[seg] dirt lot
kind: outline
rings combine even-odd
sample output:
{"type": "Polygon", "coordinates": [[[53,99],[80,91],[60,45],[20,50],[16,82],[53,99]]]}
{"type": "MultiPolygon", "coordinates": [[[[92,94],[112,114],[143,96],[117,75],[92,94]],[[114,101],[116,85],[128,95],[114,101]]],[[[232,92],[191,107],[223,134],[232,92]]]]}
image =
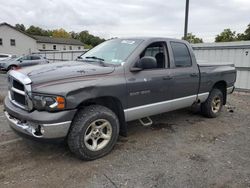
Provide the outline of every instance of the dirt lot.
{"type": "Polygon", "coordinates": [[[0,114],[0,187],[107,187],[226,187],[250,187],[250,95],[244,94],[233,94],[229,99],[230,108],[225,108],[221,116],[216,119],[207,119],[197,114],[195,115],[187,110],[182,110],[164,114],[153,117],[155,124],[151,127],[143,127],[137,122],[133,122],[129,123],[129,135],[127,138],[121,137],[114,149],[109,155],[96,161],[86,162],[78,160],[71,154],[66,146],[62,144],[43,144],[19,138],[9,129],[2,112],[0,114]]]}
{"type": "Polygon", "coordinates": [[[7,77],[5,72],[1,72],[0,70],[0,104],[1,102],[3,99],[3,98],[7,93],[7,86],[6,81],[7,83],[7,77]]]}

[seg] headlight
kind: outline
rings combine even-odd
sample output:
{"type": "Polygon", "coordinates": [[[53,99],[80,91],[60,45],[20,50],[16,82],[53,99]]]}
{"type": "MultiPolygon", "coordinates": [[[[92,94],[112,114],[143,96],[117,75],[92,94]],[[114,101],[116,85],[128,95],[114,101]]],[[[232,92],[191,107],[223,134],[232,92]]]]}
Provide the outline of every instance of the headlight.
{"type": "Polygon", "coordinates": [[[33,95],[33,104],[34,108],[40,111],[44,110],[48,111],[52,111],[63,110],[65,107],[65,99],[63,97],[59,96],[53,96],[37,95],[33,95]]]}

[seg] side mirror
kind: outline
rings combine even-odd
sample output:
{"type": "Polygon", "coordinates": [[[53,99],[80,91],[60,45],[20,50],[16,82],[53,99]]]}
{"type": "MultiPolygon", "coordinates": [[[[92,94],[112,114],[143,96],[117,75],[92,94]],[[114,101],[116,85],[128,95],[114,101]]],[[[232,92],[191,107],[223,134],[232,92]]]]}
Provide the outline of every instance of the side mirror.
{"type": "Polygon", "coordinates": [[[149,56],[145,56],[141,58],[136,65],[137,68],[146,69],[152,69],[157,68],[157,62],[155,57],[149,56]]]}

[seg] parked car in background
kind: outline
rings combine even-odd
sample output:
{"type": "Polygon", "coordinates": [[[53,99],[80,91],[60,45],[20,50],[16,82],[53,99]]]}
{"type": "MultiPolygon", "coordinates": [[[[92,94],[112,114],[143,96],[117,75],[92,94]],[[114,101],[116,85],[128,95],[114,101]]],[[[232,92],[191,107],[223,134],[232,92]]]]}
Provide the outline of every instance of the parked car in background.
{"type": "Polygon", "coordinates": [[[16,57],[15,55],[7,54],[0,53],[0,61],[10,59],[16,57]]]}
{"type": "Polygon", "coordinates": [[[17,69],[23,67],[30,66],[34,65],[43,64],[49,63],[49,61],[44,57],[40,55],[28,55],[19,57],[16,58],[12,58],[1,61],[0,62],[0,69],[3,70],[8,70],[6,71],[13,69],[17,69]]]}

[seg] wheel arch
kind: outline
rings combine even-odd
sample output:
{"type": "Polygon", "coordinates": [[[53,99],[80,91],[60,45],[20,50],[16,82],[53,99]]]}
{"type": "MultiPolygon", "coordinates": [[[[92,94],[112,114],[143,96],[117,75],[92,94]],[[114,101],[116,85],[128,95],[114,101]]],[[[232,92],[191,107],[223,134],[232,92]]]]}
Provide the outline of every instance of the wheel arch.
{"type": "Polygon", "coordinates": [[[212,89],[216,88],[217,89],[221,90],[221,91],[223,95],[223,105],[225,105],[227,100],[227,83],[224,81],[222,80],[217,82],[213,85],[212,89]]]}
{"type": "Polygon", "coordinates": [[[11,67],[18,67],[18,65],[16,64],[12,64],[8,66],[7,69],[8,70],[10,70],[11,67]]]}
{"type": "Polygon", "coordinates": [[[77,108],[78,110],[84,108],[85,106],[96,105],[101,105],[106,107],[113,111],[117,116],[119,120],[120,126],[120,132],[119,134],[123,136],[127,136],[127,127],[125,119],[124,110],[124,109],[121,102],[118,98],[110,96],[101,96],[103,97],[99,97],[88,99],[80,103],[77,108]]]}

